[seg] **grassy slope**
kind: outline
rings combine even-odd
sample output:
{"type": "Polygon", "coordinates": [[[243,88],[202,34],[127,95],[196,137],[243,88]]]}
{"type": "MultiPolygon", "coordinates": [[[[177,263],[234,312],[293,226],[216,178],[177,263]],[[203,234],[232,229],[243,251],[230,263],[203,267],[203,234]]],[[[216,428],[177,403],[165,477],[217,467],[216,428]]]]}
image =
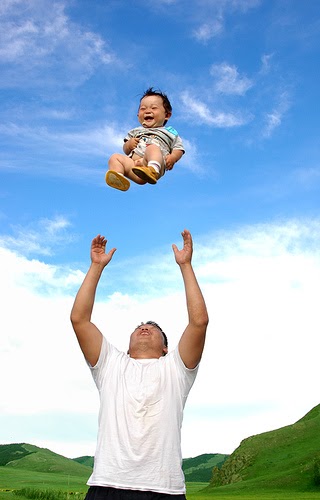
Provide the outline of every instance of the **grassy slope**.
{"type": "Polygon", "coordinates": [[[10,446],[14,447],[17,445],[6,445],[7,461],[5,465],[6,469],[10,468],[19,469],[19,470],[23,469],[36,472],[60,472],[68,475],[85,475],[89,476],[91,472],[91,468],[73,461],[67,458],[57,454],[47,449],[25,444],[21,444],[20,447],[30,454],[25,454],[21,453],[17,456],[16,452],[10,454],[10,446]]]}
{"type": "MultiPolygon", "coordinates": [[[[74,459],[69,459],[50,451],[50,450],[27,444],[12,444],[8,445],[0,445],[0,459],[2,466],[0,466],[0,490],[11,489],[18,489],[22,487],[30,487],[35,486],[41,488],[49,488],[65,490],[69,484],[71,491],[86,491],[87,488],[86,483],[88,478],[92,471],[93,457],[87,456],[74,459]]],[[[195,475],[197,467],[200,467],[201,474],[209,469],[211,478],[212,467],[226,456],[217,454],[207,454],[202,456],[190,459],[186,459],[187,466],[195,475]]],[[[209,481],[209,479],[201,484],[202,489],[209,481]]]]}
{"type": "Polygon", "coordinates": [[[185,475],[186,482],[209,482],[212,477],[212,471],[215,466],[221,467],[229,455],[221,454],[203,454],[196,457],[184,459],[182,467],[185,475]]]}
{"type": "Polygon", "coordinates": [[[0,466],[4,466],[9,462],[13,460],[16,460],[28,455],[33,452],[32,448],[30,445],[29,448],[25,446],[24,445],[19,443],[14,443],[16,444],[4,445],[0,446],[0,466]]]}
{"type": "Polygon", "coordinates": [[[93,468],[94,462],[94,457],[90,456],[81,456],[83,457],[74,458],[73,460],[79,463],[90,467],[93,468]]]}
{"type": "MultiPolygon", "coordinates": [[[[229,455],[221,454],[203,454],[196,457],[191,458],[183,459],[183,464],[182,466],[185,476],[187,482],[200,482],[207,483],[211,480],[212,474],[212,469],[216,466],[221,467],[224,462],[229,455]]],[[[89,456],[84,456],[73,459],[75,461],[84,465],[88,466],[93,467],[93,457],[89,456]]]]}
{"type": "Polygon", "coordinates": [[[210,488],[230,484],[223,487],[237,492],[244,488],[248,491],[258,489],[284,489],[300,491],[311,489],[320,491],[320,487],[316,487],[313,482],[314,466],[315,460],[320,458],[320,404],[294,424],[269,432],[254,436],[244,440],[215,475],[210,488]]]}

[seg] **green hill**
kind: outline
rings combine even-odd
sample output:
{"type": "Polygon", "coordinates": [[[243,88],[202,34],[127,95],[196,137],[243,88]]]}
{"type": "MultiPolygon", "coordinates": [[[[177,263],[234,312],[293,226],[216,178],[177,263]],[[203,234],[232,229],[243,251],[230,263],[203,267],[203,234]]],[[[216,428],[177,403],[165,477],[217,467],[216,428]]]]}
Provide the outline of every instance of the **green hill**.
{"type": "MultiPolygon", "coordinates": [[[[185,475],[186,482],[200,482],[209,483],[212,477],[212,471],[215,466],[220,468],[226,459],[230,455],[220,454],[202,454],[202,455],[192,458],[183,459],[183,463],[182,467],[185,475]]],[[[88,466],[93,467],[93,463],[94,459],[92,456],[85,456],[72,459],[77,462],[88,466]]]]}
{"type": "Polygon", "coordinates": [[[0,466],[6,466],[9,462],[20,459],[34,452],[31,445],[13,444],[9,444],[7,445],[0,445],[0,466]]]}
{"type": "Polygon", "coordinates": [[[219,487],[226,487],[231,490],[241,489],[245,486],[247,490],[254,489],[285,489],[298,491],[309,490],[315,490],[320,491],[320,405],[318,405],[300,420],[291,425],[272,431],[250,437],[242,441],[240,445],[225,462],[220,469],[214,468],[213,477],[207,490],[219,487]]]}
{"type": "MultiPolygon", "coordinates": [[[[183,459],[183,463],[182,467],[185,475],[186,482],[200,482],[209,483],[212,477],[212,471],[215,466],[220,468],[225,461],[229,455],[221,454],[205,454],[192,458],[183,459]]],[[[90,456],[85,456],[72,459],[77,462],[88,466],[93,468],[94,457],[90,456]]]]}
{"type": "Polygon", "coordinates": [[[22,469],[37,472],[61,472],[65,474],[78,475],[86,474],[89,476],[91,472],[91,468],[87,466],[62,456],[44,448],[40,448],[29,444],[22,443],[18,444],[9,444],[0,446],[0,462],[1,466],[12,469],[16,468],[20,470],[22,469]]]}
{"type": "Polygon", "coordinates": [[[74,458],[73,460],[79,463],[90,467],[93,468],[94,461],[94,457],[90,456],[81,456],[83,457],[74,458]]]}
{"type": "Polygon", "coordinates": [[[212,475],[213,468],[216,467],[220,468],[228,457],[230,455],[220,454],[202,454],[202,455],[192,458],[183,459],[183,463],[182,468],[184,472],[186,482],[210,482],[212,475]]]}
{"type": "MultiPolygon", "coordinates": [[[[0,445],[0,466],[12,469],[26,470],[36,472],[52,472],[68,474],[75,476],[80,475],[87,475],[88,478],[91,473],[94,459],[92,456],[84,456],[72,459],[66,458],[47,449],[24,443],[0,445]]],[[[197,457],[185,459],[183,461],[183,468],[187,482],[209,482],[212,475],[212,469],[216,466],[220,467],[229,455],[217,454],[204,454],[197,457]]]]}

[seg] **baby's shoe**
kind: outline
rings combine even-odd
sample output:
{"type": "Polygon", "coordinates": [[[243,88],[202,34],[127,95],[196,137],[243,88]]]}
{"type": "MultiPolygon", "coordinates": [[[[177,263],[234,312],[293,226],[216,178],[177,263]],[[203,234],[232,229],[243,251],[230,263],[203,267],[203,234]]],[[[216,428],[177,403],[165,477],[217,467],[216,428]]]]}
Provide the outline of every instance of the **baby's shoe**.
{"type": "Polygon", "coordinates": [[[108,170],[105,177],[106,183],[111,187],[122,191],[126,191],[130,188],[130,183],[128,179],[121,174],[117,172],[112,170],[108,170]]]}
{"type": "Polygon", "coordinates": [[[141,179],[151,184],[156,184],[158,179],[160,178],[160,174],[151,166],[144,166],[140,167],[133,167],[132,169],[133,173],[139,177],[141,179]]]}

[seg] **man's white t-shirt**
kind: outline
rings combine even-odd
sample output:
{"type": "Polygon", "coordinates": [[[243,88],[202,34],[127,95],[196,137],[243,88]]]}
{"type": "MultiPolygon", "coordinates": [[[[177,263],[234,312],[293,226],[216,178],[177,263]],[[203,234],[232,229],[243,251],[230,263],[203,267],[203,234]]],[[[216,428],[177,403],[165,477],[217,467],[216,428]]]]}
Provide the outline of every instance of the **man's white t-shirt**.
{"type": "Polygon", "coordinates": [[[167,355],[158,359],[145,359],[137,360],[118,350],[104,338],[98,363],[90,368],[100,395],[99,430],[93,472],[87,484],[91,486],[107,486],[117,488],[150,491],[172,494],[185,494],[185,483],[182,469],[181,442],[181,430],[184,405],[197,373],[197,369],[187,369],[182,361],[177,347],[167,355]]]}

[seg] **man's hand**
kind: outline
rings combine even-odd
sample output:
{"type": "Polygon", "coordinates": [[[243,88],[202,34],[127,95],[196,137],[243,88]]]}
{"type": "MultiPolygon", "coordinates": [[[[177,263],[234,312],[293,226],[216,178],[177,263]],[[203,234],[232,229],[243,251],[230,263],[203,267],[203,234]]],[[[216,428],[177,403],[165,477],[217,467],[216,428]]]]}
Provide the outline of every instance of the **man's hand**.
{"type": "Polygon", "coordinates": [[[182,250],[178,250],[175,244],[172,245],[176,261],[180,268],[184,283],[185,289],[188,317],[188,323],[179,341],[179,351],[181,359],[187,368],[194,369],[198,364],[201,358],[204,346],[206,331],[208,323],[208,315],[205,303],[191,263],[193,249],[191,233],[185,229],[182,233],[183,241],[184,245],[182,250]]]}
{"type": "Polygon", "coordinates": [[[193,250],[193,245],[191,233],[187,230],[186,229],[180,234],[182,234],[183,240],[183,247],[180,251],[174,243],[172,246],[175,257],[176,262],[178,265],[182,265],[187,263],[191,263],[192,256],[193,250]]]}
{"type": "Polygon", "coordinates": [[[92,263],[96,263],[105,266],[109,263],[112,258],[116,248],[112,248],[107,254],[106,251],[106,247],[107,241],[104,236],[98,235],[92,240],[91,247],[91,259],[92,263]]]}

